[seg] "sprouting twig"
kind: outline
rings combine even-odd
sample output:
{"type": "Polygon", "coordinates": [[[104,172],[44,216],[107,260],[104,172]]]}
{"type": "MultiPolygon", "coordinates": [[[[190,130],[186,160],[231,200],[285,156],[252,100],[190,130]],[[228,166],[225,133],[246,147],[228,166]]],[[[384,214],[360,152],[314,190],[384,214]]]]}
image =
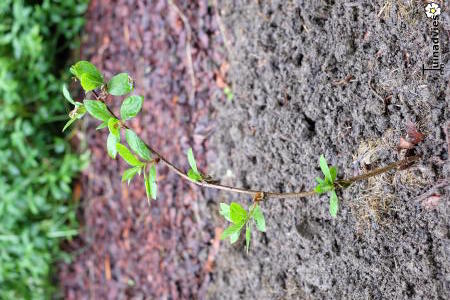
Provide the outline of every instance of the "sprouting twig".
{"type": "MultiPolygon", "coordinates": [[[[250,195],[259,202],[261,200],[292,198],[303,198],[315,195],[317,193],[313,190],[309,191],[285,193],[270,192],[240,188],[214,183],[203,181],[197,181],[192,179],[180,169],[167,160],[164,156],[154,149],[149,145],[145,143],[148,149],[157,157],[152,161],[166,165],[171,170],[184,179],[193,183],[199,186],[232,192],[250,195]]],[[[355,182],[367,179],[371,177],[376,176],[394,169],[398,169],[407,166],[420,159],[420,156],[412,156],[390,164],[384,167],[376,169],[365,174],[345,179],[336,181],[336,188],[341,189],[345,188],[355,182]]],[[[117,117],[107,104],[102,97],[98,97],[99,100],[104,102],[109,112],[117,119],[117,117]]],[[[127,125],[123,123],[119,123],[124,129],[130,129],[127,125]]]]}
{"type": "Polygon", "coordinates": [[[193,101],[195,97],[196,85],[196,81],[192,60],[191,42],[192,40],[192,31],[187,18],[183,13],[173,1],[174,0],[168,0],[169,5],[173,8],[182,20],[186,31],[186,48],[185,46],[186,51],[186,55],[188,71],[190,76],[192,88],[190,92],[189,93],[189,97],[190,101],[193,101]]]}

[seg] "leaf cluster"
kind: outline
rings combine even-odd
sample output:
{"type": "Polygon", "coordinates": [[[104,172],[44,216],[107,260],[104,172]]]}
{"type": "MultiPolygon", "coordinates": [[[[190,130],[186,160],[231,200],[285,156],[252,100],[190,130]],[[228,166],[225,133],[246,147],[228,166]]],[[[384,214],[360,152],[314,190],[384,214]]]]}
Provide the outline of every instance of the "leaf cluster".
{"type": "Polygon", "coordinates": [[[221,236],[222,240],[229,238],[231,244],[235,243],[238,240],[242,230],[245,226],[245,234],[246,246],[247,254],[249,249],[251,236],[251,233],[253,222],[256,226],[257,230],[264,232],[266,231],[266,225],[264,217],[259,205],[253,204],[247,212],[239,203],[233,202],[229,205],[224,203],[220,203],[220,209],[219,213],[228,221],[232,223],[229,227],[224,230],[221,236]]]}
{"type": "MultiPolygon", "coordinates": [[[[96,129],[108,128],[109,133],[106,143],[107,151],[109,156],[114,159],[119,155],[131,167],[122,174],[122,181],[127,181],[128,185],[135,176],[143,174],[148,201],[157,197],[157,179],[155,162],[152,158],[150,150],[134,131],[128,128],[125,123],[135,117],[141,111],[144,99],[141,95],[131,95],[125,98],[122,103],[120,109],[120,119],[115,116],[101,99],[94,100],[88,99],[83,100],[83,103],[74,101],[71,97],[69,92],[65,86],[63,86],[63,96],[75,107],[70,116],[71,118],[63,129],[65,129],[78,119],[82,118],[86,112],[102,123],[96,129]],[[128,148],[122,141],[124,135],[128,148]]],[[[126,95],[133,90],[133,81],[127,73],[121,73],[114,76],[107,82],[104,81],[104,77],[93,64],[87,61],[79,61],[70,68],[70,72],[79,80],[82,87],[86,92],[94,91],[98,88],[101,93],[116,96],[121,96],[126,95]]]]}
{"type": "Polygon", "coordinates": [[[332,217],[336,217],[338,210],[338,199],[337,195],[335,191],[335,182],[337,175],[337,167],[333,166],[329,168],[328,164],[324,156],[322,154],[319,159],[319,165],[324,176],[324,179],[317,177],[316,180],[318,183],[315,188],[315,192],[319,194],[328,193],[330,198],[329,205],[329,212],[332,217]]]}

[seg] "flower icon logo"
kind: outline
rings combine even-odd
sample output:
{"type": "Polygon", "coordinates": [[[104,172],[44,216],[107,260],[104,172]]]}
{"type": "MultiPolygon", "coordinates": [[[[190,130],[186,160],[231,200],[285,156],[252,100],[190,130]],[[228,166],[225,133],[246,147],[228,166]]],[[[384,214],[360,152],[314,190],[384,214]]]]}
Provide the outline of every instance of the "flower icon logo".
{"type": "Polygon", "coordinates": [[[436,16],[440,15],[441,11],[440,6],[436,3],[432,2],[428,4],[427,4],[425,8],[425,12],[428,18],[432,18],[436,16]]]}

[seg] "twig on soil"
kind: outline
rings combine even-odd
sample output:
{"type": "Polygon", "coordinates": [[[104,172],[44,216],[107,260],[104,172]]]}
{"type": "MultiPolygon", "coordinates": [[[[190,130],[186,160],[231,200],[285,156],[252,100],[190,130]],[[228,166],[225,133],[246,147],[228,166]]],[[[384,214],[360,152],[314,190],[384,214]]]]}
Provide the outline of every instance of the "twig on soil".
{"type": "MultiPolygon", "coordinates": [[[[196,181],[192,179],[180,169],[167,160],[163,155],[144,142],[144,143],[148,148],[157,158],[151,161],[154,163],[161,163],[165,165],[179,176],[186,180],[199,186],[232,192],[250,195],[255,199],[261,200],[295,198],[304,198],[318,194],[313,190],[309,191],[285,193],[269,192],[234,187],[203,181],[196,181]]],[[[355,182],[367,179],[371,177],[376,176],[394,169],[401,169],[410,165],[414,162],[418,161],[421,157],[416,155],[398,161],[381,168],[379,168],[364,174],[346,179],[336,181],[336,189],[342,189],[346,188],[355,182]]],[[[101,97],[97,98],[104,102],[110,113],[116,118],[118,118],[101,97]]],[[[124,129],[130,129],[127,125],[123,123],[119,123],[124,129]]]]}
{"type": "Polygon", "coordinates": [[[187,18],[183,13],[173,1],[174,0],[168,0],[169,5],[173,8],[182,20],[185,27],[186,33],[186,55],[188,71],[190,76],[192,88],[189,94],[189,98],[192,102],[195,98],[196,85],[196,81],[192,60],[191,42],[192,40],[192,31],[187,18]]]}

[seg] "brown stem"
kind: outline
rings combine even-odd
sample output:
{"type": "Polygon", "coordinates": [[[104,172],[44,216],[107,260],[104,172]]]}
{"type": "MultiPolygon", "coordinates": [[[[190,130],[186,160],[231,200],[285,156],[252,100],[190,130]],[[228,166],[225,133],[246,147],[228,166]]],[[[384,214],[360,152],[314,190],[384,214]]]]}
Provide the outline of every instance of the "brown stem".
{"type": "MultiPolygon", "coordinates": [[[[215,183],[211,183],[204,181],[196,181],[189,178],[185,172],[175,166],[149,145],[145,143],[145,144],[153,154],[159,158],[160,162],[167,166],[171,170],[184,179],[199,186],[232,192],[250,195],[255,199],[261,197],[265,200],[271,199],[302,198],[317,195],[314,190],[309,191],[285,193],[269,192],[233,187],[215,183]]],[[[367,179],[387,172],[394,169],[399,169],[408,166],[412,163],[419,160],[420,156],[415,155],[390,164],[384,167],[378,168],[364,174],[346,179],[338,180],[335,183],[336,189],[342,189],[346,188],[355,182],[367,179]]],[[[101,98],[94,92],[98,100],[103,101],[111,114],[118,119],[117,117],[101,98]]],[[[121,126],[126,129],[130,128],[121,122],[121,126]]]]}
{"type": "Polygon", "coordinates": [[[384,167],[378,168],[364,174],[349,178],[348,179],[338,180],[334,183],[342,188],[348,187],[348,186],[357,181],[359,181],[367,179],[387,172],[394,169],[400,169],[400,168],[409,166],[412,163],[420,159],[420,156],[416,155],[415,156],[411,156],[404,159],[390,164],[384,167]]]}

